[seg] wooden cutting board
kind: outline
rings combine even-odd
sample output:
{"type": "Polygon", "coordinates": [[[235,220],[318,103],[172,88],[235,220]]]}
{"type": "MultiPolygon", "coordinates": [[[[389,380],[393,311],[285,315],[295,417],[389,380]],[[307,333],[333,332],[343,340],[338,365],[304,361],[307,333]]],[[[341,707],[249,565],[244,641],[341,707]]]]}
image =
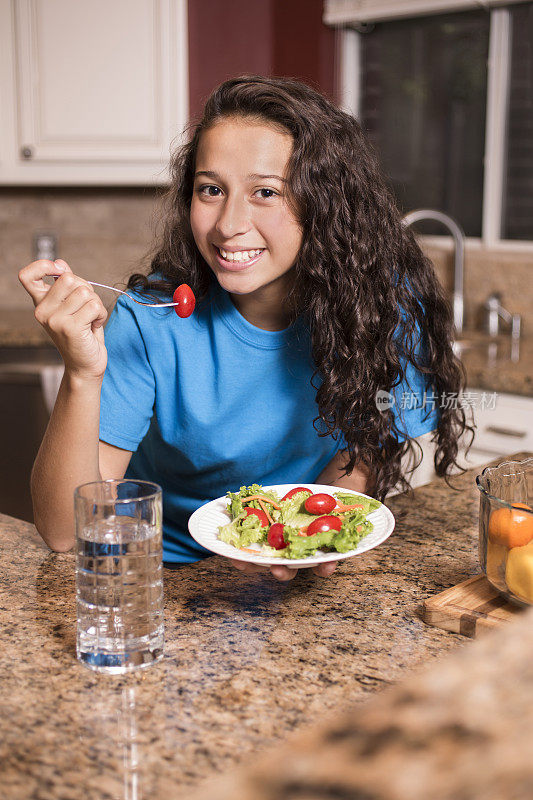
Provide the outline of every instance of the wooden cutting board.
{"type": "Polygon", "coordinates": [[[521,608],[510,603],[497,592],[482,574],[471,577],[463,582],[444,591],[424,602],[423,619],[427,624],[473,638],[485,631],[496,628],[515,618],[522,612],[521,608]]]}

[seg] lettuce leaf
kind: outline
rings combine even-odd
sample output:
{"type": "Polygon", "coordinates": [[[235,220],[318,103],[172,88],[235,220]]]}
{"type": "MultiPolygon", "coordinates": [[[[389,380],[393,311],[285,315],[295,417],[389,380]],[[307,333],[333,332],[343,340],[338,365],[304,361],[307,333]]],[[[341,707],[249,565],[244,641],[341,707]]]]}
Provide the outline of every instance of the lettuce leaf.
{"type": "Polygon", "coordinates": [[[305,520],[299,523],[301,525],[307,524],[316,518],[309,514],[305,509],[304,505],[305,501],[309,496],[309,492],[300,492],[287,500],[280,502],[281,510],[278,521],[284,524],[292,523],[295,527],[298,523],[294,522],[295,517],[300,514],[305,514],[305,520]]]}
{"type": "Polygon", "coordinates": [[[347,514],[342,525],[341,529],[337,534],[333,541],[333,546],[336,551],[344,553],[355,549],[361,540],[369,533],[373,530],[373,524],[367,520],[361,518],[361,515],[356,514],[352,516],[347,514]]]}
{"type": "MultiPolygon", "coordinates": [[[[225,494],[228,499],[227,509],[230,511],[233,519],[243,512],[243,506],[242,499],[254,495],[260,494],[273,500],[279,504],[279,497],[275,491],[271,490],[264,490],[262,486],[258,484],[253,484],[250,486],[241,486],[238,492],[234,493],[229,491],[225,494]]],[[[261,510],[261,506],[257,500],[248,502],[246,507],[252,507],[261,510]]],[[[272,515],[270,505],[269,512],[272,515]]]]}
{"type": "Polygon", "coordinates": [[[311,536],[302,536],[298,534],[298,529],[289,527],[285,527],[285,539],[289,542],[288,551],[286,557],[291,558],[305,558],[315,554],[318,549],[328,549],[332,547],[335,539],[339,532],[332,530],[324,532],[320,532],[311,536]]]}
{"type": "Polygon", "coordinates": [[[238,517],[228,524],[219,528],[219,538],[220,540],[237,548],[246,547],[254,543],[262,543],[267,541],[268,527],[262,527],[259,518],[254,515],[243,516],[238,517]]]}
{"type": "Polygon", "coordinates": [[[267,557],[265,556],[271,557],[286,558],[290,557],[288,554],[288,548],[277,550],[271,547],[267,544],[263,544],[261,551],[261,555],[267,557]]]}
{"type": "Polygon", "coordinates": [[[285,538],[288,543],[285,558],[304,558],[314,555],[317,550],[328,550],[343,553],[354,550],[362,539],[373,530],[373,524],[365,519],[365,515],[359,510],[346,513],[340,531],[332,530],[317,533],[311,536],[300,536],[297,528],[285,526],[285,538]]]}
{"type": "Polygon", "coordinates": [[[359,504],[363,506],[361,510],[365,515],[375,510],[381,506],[380,501],[372,498],[367,498],[363,496],[351,493],[336,492],[333,496],[344,505],[350,505],[359,504]]]}

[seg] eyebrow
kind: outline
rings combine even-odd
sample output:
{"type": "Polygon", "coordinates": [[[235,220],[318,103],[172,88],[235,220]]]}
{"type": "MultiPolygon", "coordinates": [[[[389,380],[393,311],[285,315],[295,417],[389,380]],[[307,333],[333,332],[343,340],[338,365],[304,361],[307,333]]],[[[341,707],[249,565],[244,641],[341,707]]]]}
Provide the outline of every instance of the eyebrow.
{"type": "MultiPolygon", "coordinates": [[[[268,179],[275,179],[281,182],[286,182],[286,180],[280,176],[273,174],[260,174],[255,173],[247,175],[247,180],[268,179]]],[[[198,171],[195,173],[195,177],[201,176],[205,176],[214,179],[220,179],[221,176],[217,173],[212,171],[198,171]]]]}

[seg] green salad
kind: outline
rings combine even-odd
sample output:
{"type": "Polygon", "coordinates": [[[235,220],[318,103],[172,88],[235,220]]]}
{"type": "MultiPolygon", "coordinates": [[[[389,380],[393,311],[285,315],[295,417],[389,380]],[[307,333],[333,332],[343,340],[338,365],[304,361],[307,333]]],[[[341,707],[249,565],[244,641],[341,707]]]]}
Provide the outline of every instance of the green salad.
{"type": "Polygon", "coordinates": [[[231,518],[229,523],[219,527],[218,539],[239,549],[246,549],[253,545],[261,545],[260,549],[255,548],[250,551],[262,556],[299,559],[315,555],[318,550],[345,553],[355,549],[360,541],[373,530],[373,524],[367,519],[367,515],[381,506],[379,501],[349,492],[317,493],[303,486],[294,488],[282,497],[272,490],[265,490],[258,483],[250,486],[242,486],[238,492],[227,492],[227,510],[231,518]]]}

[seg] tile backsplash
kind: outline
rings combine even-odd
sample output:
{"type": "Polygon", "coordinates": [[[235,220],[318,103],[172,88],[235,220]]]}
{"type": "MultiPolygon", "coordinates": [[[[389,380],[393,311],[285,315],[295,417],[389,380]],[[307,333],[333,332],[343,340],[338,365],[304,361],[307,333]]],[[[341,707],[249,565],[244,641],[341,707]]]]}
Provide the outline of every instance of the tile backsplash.
{"type": "MultiPolygon", "coordinates": [[[[489,294],[496,291],[500,293],[502,305],[511,313],[519,313],[522,319],[522,335],[533,337],[533,247],[531,253],[478,247],[469,247],[465,251],[464,276],[465,328],[482,329],[484,318],[483,306],[489,294]]],[[[454,271],[453,252],[423,242],[423,249],[433,263],[437,274],[443,285],[451,292],[453,288],[453,275],[454,271]]],[[[502,331],[507,331],[507,327],[502,327],[502,331]]]]}
{"type": "MultiPolygon", "coordinates": [[[[32,308],[31,300],[18,281],[18,270],[33,260],[33,236],[37,233],[54,233],[58,241],[57,256],[67,261],[74,272],[87,279],[110,284],[125,281],[131,272],[138,270],[146,263],[145,257],[151,245],[159,207],[157,190],[140,188],[116,189],[48,189],[1,189],[0,197],[0,308],[32,308]]],[[[115,292],[102,294],[105,303],[110,305],[116,297],[115,292]]]]}
{"type": "MultiPolygon", "coordinates": [[[[58,240],[58,256],[65,259],[75,272],[88,279],[113,284],[126,280],[130,273],[146,265],[160,210],[160,191],[146,188],[104,189],[2,188],[0,195],[0,308],[31,308],[31,302],[19,283],[17,275],[20,268],[33,260],[32,244],[35,233],[54,233],[58,240]]],[[[480,328],[482,320],[482,306],[491,291],[501,291],[503,305],[511,312],[522,314],[522,331],[525,336],[533,336],[533,253],[492,250],[467,246],[465,257],[465,325],[469,328],[480,328]]],[[[434,240],[423,241],[423,248],[434,264],[438,276],[445,287],[451,290],[453,283],[453,253],[436,245],[434,240]]],[[[112,304],[115,295],[107,292],[103,297],[106,304],[112,304]]]]}

